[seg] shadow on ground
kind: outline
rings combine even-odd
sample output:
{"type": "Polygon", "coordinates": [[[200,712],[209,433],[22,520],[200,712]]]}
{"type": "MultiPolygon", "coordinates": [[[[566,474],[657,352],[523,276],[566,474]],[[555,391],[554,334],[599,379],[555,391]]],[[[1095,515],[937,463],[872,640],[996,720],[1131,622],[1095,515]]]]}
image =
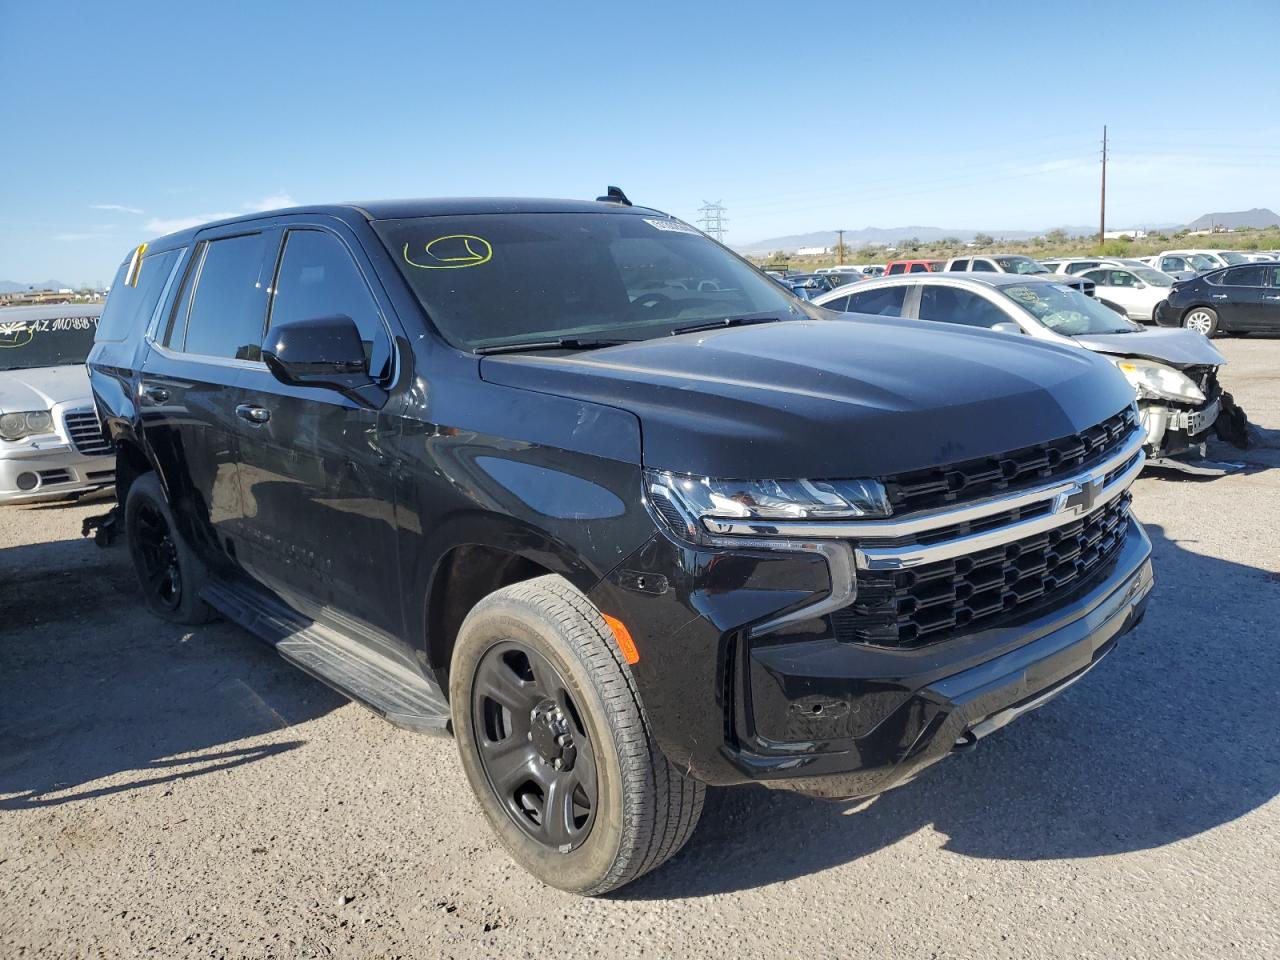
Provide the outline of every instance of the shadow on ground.
{"type": "Polygon", "coordinates": [[[240,742],[321,716],[347,701],[282,661],[265,645],[226,623],[194,628],[165,623],[145,611],[124,549],[101,550],[85,539],[11,547],[0,551],[0,810],[45,807],[203,775],[263,759],[298,747],[305,741],[290,739],[246,745],[240,742]]]}
{"type": "Polygon", "coordinates": [[[1145,620],[1096,671],[1061,697],[983,742],[973,753],[948,759],[913,783],[864,805],[831,803],[750,787],[710,790],[699,829],[687,848],[672,863],[619,892],[623,900],[713,895],[757,887],[807,875],[870,855],[928,826],[945,835],[945,849],[972,857],[1026,861],[1100,856],[1154,848],[1194,836],[1245,815],[1280,794],[1280,738],[1274,734],[1274,691],[1280,687],[1280,581],[1270,572],[1197,554],[1194,544],[1169,541],[1159,526],[1148,526],[1155,548],[1158,585],[1145,620]]]}

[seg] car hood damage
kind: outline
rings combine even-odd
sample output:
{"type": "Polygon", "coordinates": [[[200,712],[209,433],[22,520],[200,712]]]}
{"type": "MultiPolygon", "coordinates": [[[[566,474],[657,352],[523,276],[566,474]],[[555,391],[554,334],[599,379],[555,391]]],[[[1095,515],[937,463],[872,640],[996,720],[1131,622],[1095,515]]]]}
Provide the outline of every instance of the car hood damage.
{"type": "Polygon", "coordinates": [[[1144,329],[1130,333],[1082,335],[1073,338],[1075,343],[1089,350],[1116,356],[1125,356],[1156,361],[1178,368],[1194,366],[1220,366],[1226,363],[1226,358],[1202,334],[1187,329],[1144,329]]]}
{"type": "Polygon", "coordinates": [[[993,454],[1073,434],[1114,415],[1133,399],[1132,390],[1110,365],[1086,352],[1047,344],[1031,344],[987,331],[884,318],[858,317],[856,324],[845,320],[791,321],[657,338],[594,351],[560,355],[534,354],[486,357],[480,363],[481,377],[491,382],[627,409],[640,420],[645,466],[714,477],[833,478],[886,475],[993,454]]]}

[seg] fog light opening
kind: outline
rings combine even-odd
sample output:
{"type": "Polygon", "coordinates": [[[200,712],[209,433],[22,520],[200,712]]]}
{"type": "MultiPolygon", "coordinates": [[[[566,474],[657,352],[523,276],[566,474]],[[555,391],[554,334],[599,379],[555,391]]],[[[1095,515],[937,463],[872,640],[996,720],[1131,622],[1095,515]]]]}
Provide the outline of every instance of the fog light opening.
{"type": "Polygon", "coordinates": [[[16,479],[16,484],[19,490],[26,491],[34,490],[39,484],[39,478],[37,474],[33,472],[28,471],[19,474],[16,479]]]}

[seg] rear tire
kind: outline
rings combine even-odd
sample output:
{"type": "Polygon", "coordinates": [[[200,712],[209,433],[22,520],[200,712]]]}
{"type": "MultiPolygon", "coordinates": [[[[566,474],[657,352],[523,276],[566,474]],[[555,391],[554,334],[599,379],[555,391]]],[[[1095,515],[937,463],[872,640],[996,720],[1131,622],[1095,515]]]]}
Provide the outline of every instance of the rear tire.
{"type": "Polygon", "coordinates": [[[465,773],[492,827],[513,858],[543,883],[581,895],[598,895],[619,888],[665,862],[688,841],[700,817],[705,791],[703,784],[683,777],[656,745],[631,675],[601,614],[586,597],[560,576],[548,575],[500,589],[479,602],[463,621],[452,656],[450,690],[453,725],[465,773]]]}
{"type": "Polygon", "coordinates": [[[1182,317],[1182,324],[1184,328],[1195,330],[1210,338],[1218,332],[1218,316],[1212,308],[1204,307],[1193,307],[1182,317]]]}
{"type": "Polygon", "coordinates": [[[147,605],[154,614],[171,622],[196,625],[211,621],[217,615],[198,595],[206,580],[205,568],[178,531],[156,474],[151,472],[136,478],[130,487],[125,504],[125,526],[129,551],[147,605]]]}

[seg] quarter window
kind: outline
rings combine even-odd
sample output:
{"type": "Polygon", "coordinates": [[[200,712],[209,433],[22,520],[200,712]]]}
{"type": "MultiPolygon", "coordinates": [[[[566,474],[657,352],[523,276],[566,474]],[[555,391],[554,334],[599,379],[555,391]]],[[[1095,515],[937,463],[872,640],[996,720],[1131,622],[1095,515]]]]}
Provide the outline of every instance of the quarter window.
{"type": "Polygon", "coordinates": [[[946,286],[929,285],[922,289],[919,310],[919,319],[946,322],[978,327],[990,328],[1001,322],[1012,322],[1004,312],[981,296],[970,291],[946,286]]]}
{"type": "Polygon", "coordinates": [[[169,341],[171,346],[189,353],[229,359],[260,360],[264,317],[259,278],[264,250],[264,236],[259,233],[209,241],[203,243],[198,265],[188,274],[187,289],[179,302],[178,318],[169,341]]]}
{"type": "Polygon", "coordinates": [[[144,257],[139,267],[136,286],[124,282],[131,258],[126,260],[117,273],[97,328],[96,341],[117,341],[126,339],[134,332],[146,326],[156,307],[180,251],[171,250],[144,257]]]}
{"type": "Polygon", "coordinates": [[[982,259],[974,259],[971,269],[974,272],[998,272],[995,266],[991,261],[982,259]]]}
{"type": "Polygon", "coordinates": [[[848,305],[850,300],[850,296],[843,296],[832,299],[821,305],[826,309],[832,310],[838,312],[844,312],[848,309],[848,305]]]}
{"type": "Polygon", "coordinates": [[[899,285],[851,294],[846,309],[850,312],[884,316],[901,317],[908,285],[899,285]]]}
{"type": "Polygon", "coordinates": [[[342,241],[328,232],[310,229],[288,231],[274,286],[270,315],[270,326],[296,321],[339,315],[350,317],[359,329],[371,375],[378,379],[388,372],[391,352],[390,342],[377,305],[363,276],[342,241]]]}
{"type": "Polygon", "coordinates": [[[950,270],[962,272],[968,270],[970,262],[968,258],[955,261],[950,270]]]}

